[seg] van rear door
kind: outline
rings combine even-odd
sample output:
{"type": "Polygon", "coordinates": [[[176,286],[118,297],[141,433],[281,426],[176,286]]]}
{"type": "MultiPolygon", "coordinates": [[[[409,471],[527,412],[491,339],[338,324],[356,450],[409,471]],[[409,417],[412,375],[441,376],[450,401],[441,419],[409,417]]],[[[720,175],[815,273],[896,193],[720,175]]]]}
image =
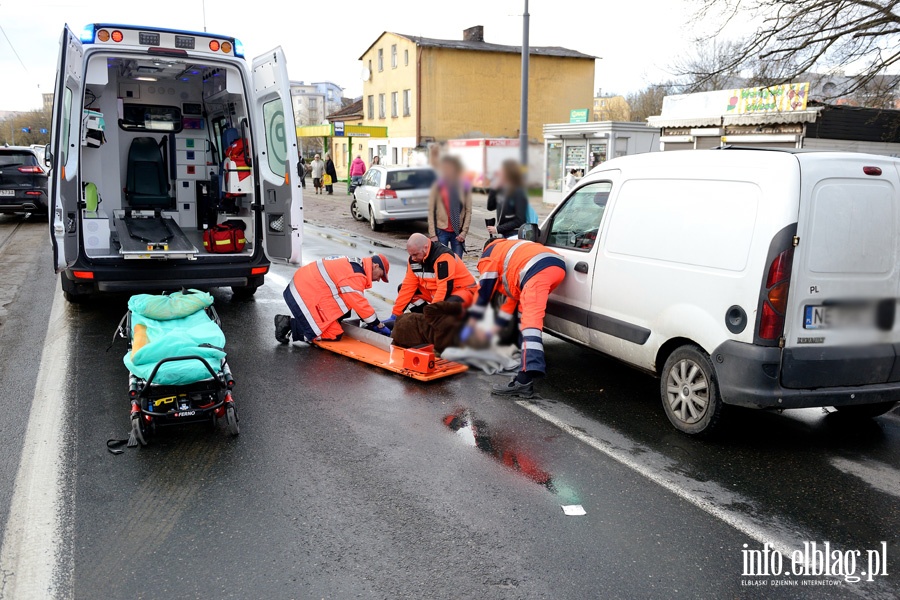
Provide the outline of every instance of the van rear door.
{"type": "Polygon", "coordinates": [[[798,156],[801,162],[801,201],[785,324],[782,386],[799,389],[872,384],[900,380],[900,363],[895,367],[900,340],[900,329],[896,324],[897,301],[900,291],[900,180],[896,162],[886,157],[818,153],[798,156]]]}
{"type": "Polygon", "coordinates": [[[67,25],[62,32],[55,90],[51,128],[51,155],[49,222],[55,269],[59,272],[71,266],[78,257],[78,228],[79,224],[78,205],[81,198],[79,174],[81,108],[83,93],[83,48],[79,39],[67,25]]]}
{"type": "Polygon", "coordinates": [[[301,259],[302,233],[302,189],[299,174],[299,158],[289,82],[283,50],[278,47],[252,60],[253,107],[253,137],[257,160],[256,170],[260,175],[261,204],[263,208],[263,238],[265,251],[270,260],[299,264],[301,259]]]}

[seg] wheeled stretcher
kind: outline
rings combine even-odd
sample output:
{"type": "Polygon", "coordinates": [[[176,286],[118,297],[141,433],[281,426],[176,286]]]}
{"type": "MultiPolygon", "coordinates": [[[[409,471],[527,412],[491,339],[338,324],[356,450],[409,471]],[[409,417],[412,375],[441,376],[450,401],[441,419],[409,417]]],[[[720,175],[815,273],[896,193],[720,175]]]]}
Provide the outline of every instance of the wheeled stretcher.
{"type": "Polygon", "coordinates": [[[129,301],[129,309],[119,326],[118,334],[128,340],[128,351],[123,360],[129,371],[129,396],[131,423],[129,446],[146,445],[149,438],[159,427],[186,423],[207,422],[214,429],[223,418],[230,434],[239,434],[238,419],[232,392],[235,382],[226,359],[224,334],[210,294],[192,290],[166,295],[135,295],[129,301]]]}

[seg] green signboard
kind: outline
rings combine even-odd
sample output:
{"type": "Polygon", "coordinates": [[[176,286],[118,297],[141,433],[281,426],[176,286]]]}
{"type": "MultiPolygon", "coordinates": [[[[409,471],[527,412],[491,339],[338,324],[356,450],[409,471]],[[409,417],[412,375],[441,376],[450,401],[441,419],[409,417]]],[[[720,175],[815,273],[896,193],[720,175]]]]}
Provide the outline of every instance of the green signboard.
{"type": "Polygon", "coordinates": [[[589,109],[571,109],[570,112],[570,123],[587,123],[589,119],[589,109]]]}

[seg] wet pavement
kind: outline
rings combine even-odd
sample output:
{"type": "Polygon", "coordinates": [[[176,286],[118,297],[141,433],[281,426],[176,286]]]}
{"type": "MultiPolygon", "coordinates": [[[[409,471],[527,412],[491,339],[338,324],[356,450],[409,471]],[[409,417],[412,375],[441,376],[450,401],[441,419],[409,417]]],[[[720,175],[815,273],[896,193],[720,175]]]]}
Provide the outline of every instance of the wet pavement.
{"type": "MultiPolygon", "coordinates": [[[[58,399],[67,423],[64,429],[66,523],[59,531],[63,588],[74,598],[795,598],[892,598],[900,593],[895,556],[900,556],[900,420],[896,413],[871,421],[850,422],[820,409],[783,413],[731,410],[718,436],[701,442],[671,428],[660,405],[657,381],[595,353],[555,339],[546,340],[550,372],[533,403],[494,398],[487,391],[496,378],[474,372],[425,385],[304,345],[280,346],[273,340],[273,315],[285,312],[280,294],[293,269],[277,266],[252,301],[236,301],[226,289],[214,293],[226,336],[241,424],[240,437],[198,426],[164,431],[147,447],[115,456],[106,450],[106,439],[127,435],[128,412],[124,341],[104,352],[125,307],[126,297],[111,297],[65,310],[72,320],[67,397],[58,399]],[[759,548],[755,534],[795,546],[811,540],[866,551],[886,540],[890,575],[877,580],[816,587],[750,587],[742,573],[742,545],[759,548]],[[583,505],[585,516],[565,516],[561,505],[583,505]]],[[[42,223],[25,223],[0,253],[15,245],[32,275],[17,282],[0,329],[0,511],[7,512],[51,302],[56,289],[42,223]]],[[[385,252],[392,261],[392,284],[375,284],[373,306],[385,316],[401,273],[402,253],[353,235],[307,225],[304,261],[327,255],[385,252]]],[[[10,221],[0,216],[0,244],[10,221]]]]}

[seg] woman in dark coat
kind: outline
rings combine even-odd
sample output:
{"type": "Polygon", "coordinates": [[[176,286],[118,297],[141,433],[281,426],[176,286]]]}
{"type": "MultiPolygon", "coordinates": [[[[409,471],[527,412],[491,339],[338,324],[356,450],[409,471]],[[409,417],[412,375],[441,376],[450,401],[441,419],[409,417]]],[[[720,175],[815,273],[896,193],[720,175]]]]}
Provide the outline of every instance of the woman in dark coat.
{"type": "Polygon", "coordinates": [[[331,177],[331,184],[326,186],[326,190],[329,195],[333,195],[333,185],[337,178],[336,170],[335,165],[330,155],[330,153],[326,153],[325,158],[325,173],[331,177]]]}
{"type": "Polygon", "coordinates": [[[490,191],[487,202],[487,209],[496,211],[496,225],[486,227],[490,235],[507,238],[516,236],[520,227],[526,223],[529,203],[524,187],[524,180],[521,167],[517,161],[511,159],[503,162],[501,166],[499,185],[490,191]]]}

